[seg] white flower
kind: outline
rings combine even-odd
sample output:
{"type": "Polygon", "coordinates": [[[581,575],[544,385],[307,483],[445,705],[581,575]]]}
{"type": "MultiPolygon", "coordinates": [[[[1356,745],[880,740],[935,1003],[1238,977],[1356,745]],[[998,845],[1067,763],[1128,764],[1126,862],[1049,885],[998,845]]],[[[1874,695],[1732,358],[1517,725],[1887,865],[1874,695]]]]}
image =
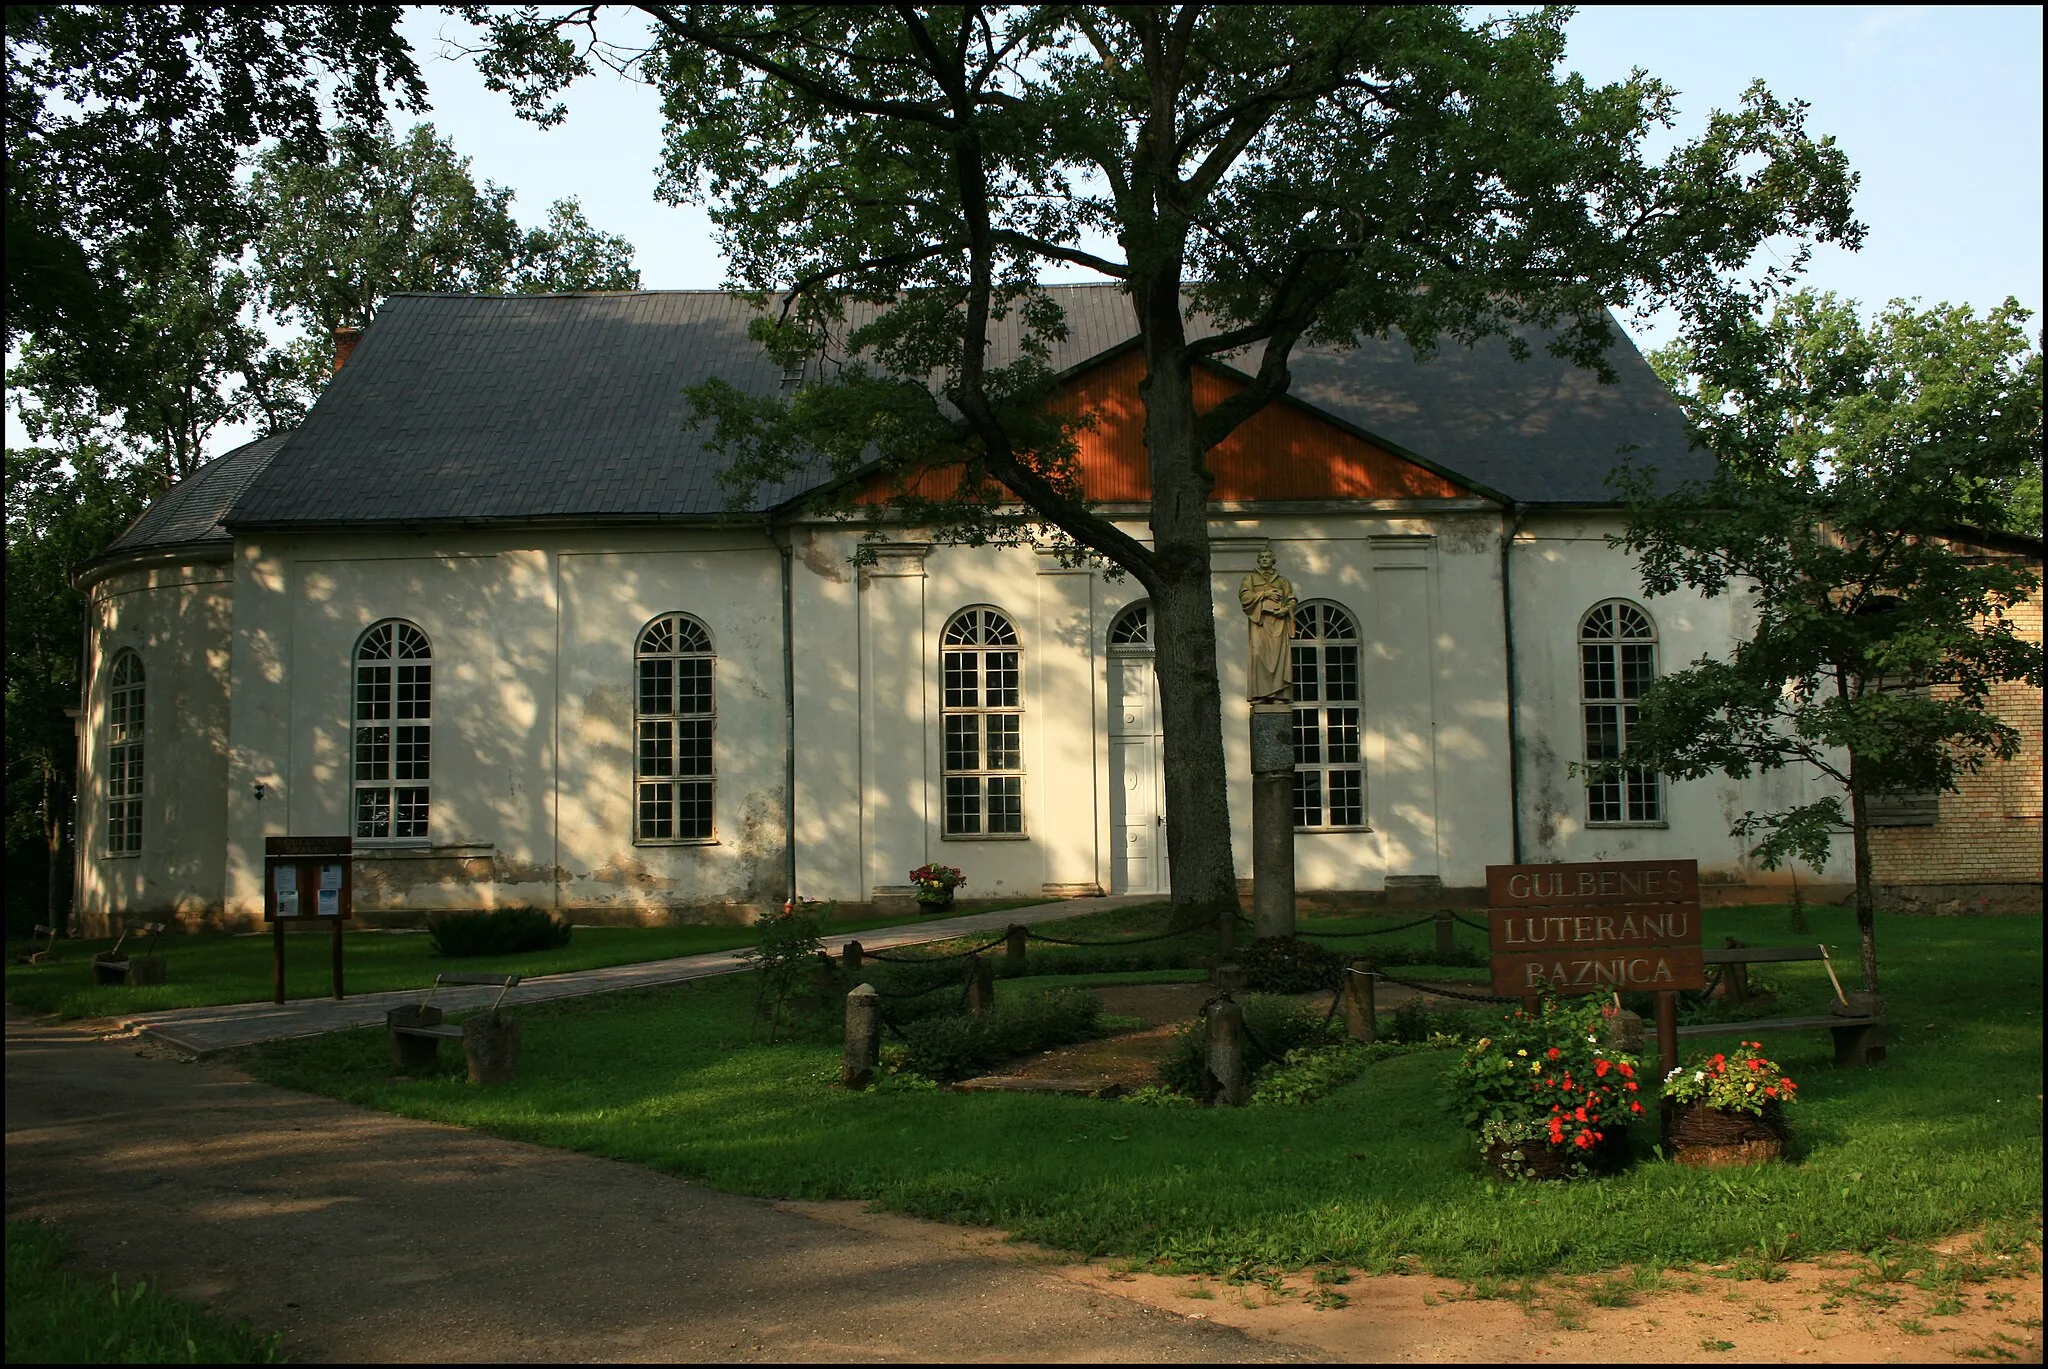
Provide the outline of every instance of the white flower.
{"type": "Polygon", "coordinates": [[[1704,1082],[1706,1078],[1706,1075],[1704,1071],[1695,1071],[1695,1082],[1704,1082]]]}

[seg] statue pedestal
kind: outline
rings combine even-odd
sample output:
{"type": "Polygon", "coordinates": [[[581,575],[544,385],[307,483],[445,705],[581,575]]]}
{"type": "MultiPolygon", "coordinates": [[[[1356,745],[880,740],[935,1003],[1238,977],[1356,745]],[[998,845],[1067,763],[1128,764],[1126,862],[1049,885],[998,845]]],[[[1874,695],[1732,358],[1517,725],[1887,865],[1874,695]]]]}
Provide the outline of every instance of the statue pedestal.
{"type": "Polygon", "coordinates": [[[1294,758],[1291,703],[1262,701],[1251,704],[1250,733],[1253,780],[1253,907],[1254,937],[1261,940],[1295,935],[1295,874],[1293,808],[1294,758]]]}

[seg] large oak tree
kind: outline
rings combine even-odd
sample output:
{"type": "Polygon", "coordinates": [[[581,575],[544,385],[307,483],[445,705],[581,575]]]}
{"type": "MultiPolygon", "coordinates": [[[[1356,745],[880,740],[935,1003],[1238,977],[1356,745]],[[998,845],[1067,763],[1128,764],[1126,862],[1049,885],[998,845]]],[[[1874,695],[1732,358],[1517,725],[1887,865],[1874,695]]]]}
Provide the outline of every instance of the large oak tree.
{"type": "Polygon", "coordinates": [[[696,395],[744,488],[823,460],[844,473],[873,460],[900,473],[948,463],[962,469],[961,497],[910,511],[969,541],[1000,532],[1002,508],[1020,504],[1051,534],[1133,576],[1152,597],[1164,722],[1169,847],[1178,922],[1215,918],[1226,934],[1238,907],[1226,799],[1209,543],[1210,450],[1288,386],[1294,348],[1399,332],[1418,350],[1537,330],[1554,353],[1599,370],[1614,339],[1609,308],[1679,302],[1708,329],[1749,314],[1752,296],[1783,282],[1779,267],[1740,280],[1768,239],[1797,267],[1812,240],[1858,241],[1845,158],[1804,129],[1804,109],[1756,86],[1661,160],[1645,149],[1672,122],[1675,92],[1644,74],[1601,87],[1561,70],[1566,10],[1476,22],[1454,7],[1189,5],[1164,6],[634,6],[644,23],[613,30],[601,7],[469,14],[489,30],[484,71],[532,119],[561,118],[560,91],[596,63],[635,68],[661,90],[667,123],[667,197],[708,201],[737,285],[783,299],[765,339],[791,361],[832,337],[839,364],[826,384],[766,400],[706,385],[696,395]],[[1095,512],[1080,494],[1069,435],[1045,411],[1054,380],[1043,359],[1062,319],[1035,283],[1046,267],[1085,267],[1123,286],[1142,348],[1151,498],[1149,543],[1095,512]],[[1228,358],[1252,375],[1242,393],[1206,411],[1194,403],[1195,371],[1228,358]],[[992,358],[991,330],[1021,327],[1024,345],[992,358]]]}

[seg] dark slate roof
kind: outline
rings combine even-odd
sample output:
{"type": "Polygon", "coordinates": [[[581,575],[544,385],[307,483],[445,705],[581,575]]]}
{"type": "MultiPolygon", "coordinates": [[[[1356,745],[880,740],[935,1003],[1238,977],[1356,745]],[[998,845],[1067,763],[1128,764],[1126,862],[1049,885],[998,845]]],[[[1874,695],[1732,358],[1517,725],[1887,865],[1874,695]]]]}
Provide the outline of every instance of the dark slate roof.
{"type": "MultiPolygon", "coordinates": [[[[574,518],[667,519],[718,515],[728,508],[714,476],[721,458],[705,448],[681,389],[714,375],[753,395],[778,392],[781,372],[746,334],[752,307],[724,292],[634,292],[532,296],[399,295],[391,297],[299,429],[231,509],[229,526],[574,518]]],[[[1705,474],[1707,459],[1689,451],[1676,405],[1624,337],[1611,356],[1620,380],[1611,386],[1534,346],[1532,359],[1517,364],[1500,338],[1418,362],[1399,336],[1347,348],[1304,348],[1293,362],[1295,398],[1483,488],[1525,502],[1605,503],[1602,479],[1625,447],[1669,473],[1705,474]]],[[[1128,302],[1114,285],[1051,287],[1067,314],[1069,334],[1049,360],[1058,371],[1076,367],[1131,340],[1136,326],[1128,302]]],[[[761,494],[758,507],[774,507],[826,478],[823,473],[761,494]]],[[[990,361],[1000,365],[1017,352],[1013,326],[997,329],[990,361]]]]}
{"type": "Polygon", "coordinates": [[[280,434],[253,441],[214,458],[168,490],[111,543],[101,559],[161,549],[213,542],[227,544],[233,539],[221,523],[229,509],[272,460],[289,435],[280,434]]]}

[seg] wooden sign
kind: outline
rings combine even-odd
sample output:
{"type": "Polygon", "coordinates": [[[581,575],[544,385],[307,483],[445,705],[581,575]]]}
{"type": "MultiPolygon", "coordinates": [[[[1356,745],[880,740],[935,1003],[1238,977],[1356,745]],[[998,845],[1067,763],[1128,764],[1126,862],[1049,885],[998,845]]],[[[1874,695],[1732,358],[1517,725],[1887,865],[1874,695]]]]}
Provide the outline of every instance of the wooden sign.
{"type": "Polygon", "coordinates": [[[1612,993],[1617,991],[1703,989],[1705,985],[1696,861],[1686,860],[1488,866],[1490,950],[1495,994],[1527,998],[1546,991],[1561,994],[1612,993]]]}
{"type": "Polygon", "coordinates": [[[1492,908],[1547,906],[1586,907],[1607,904],[1654,903],[1686,903],[1698,907],[1699,893],[1696,860],[1640,861],[1537,865],[1508,865],[1487,867],[1488,905],[1492,908]]]}

